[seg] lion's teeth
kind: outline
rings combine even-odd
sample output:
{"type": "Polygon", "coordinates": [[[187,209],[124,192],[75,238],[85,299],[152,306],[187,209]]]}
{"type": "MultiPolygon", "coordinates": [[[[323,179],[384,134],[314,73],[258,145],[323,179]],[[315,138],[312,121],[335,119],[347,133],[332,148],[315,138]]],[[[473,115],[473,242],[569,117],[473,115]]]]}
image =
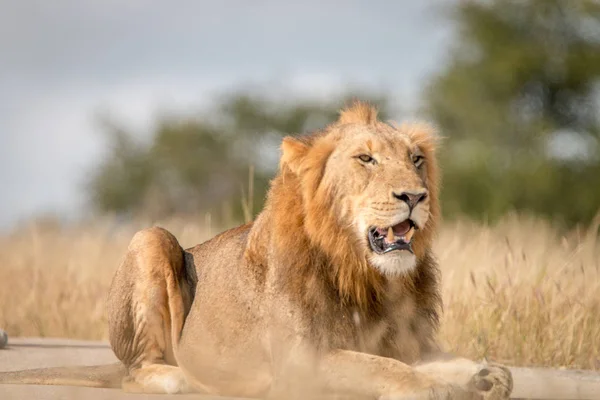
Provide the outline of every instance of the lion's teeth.
{"type": "Polygon", "coordinates": [[[415,230],[412,226],[409,231],[405,234],[405,240],[408,244],[410,242],[414,234],[415,230]]]}
{"type": "Polygon", "coordinates": [[[395,241],[393,228],[391,227],[389,227],[388,230],[386,240],[391,243],[395,241]]]}

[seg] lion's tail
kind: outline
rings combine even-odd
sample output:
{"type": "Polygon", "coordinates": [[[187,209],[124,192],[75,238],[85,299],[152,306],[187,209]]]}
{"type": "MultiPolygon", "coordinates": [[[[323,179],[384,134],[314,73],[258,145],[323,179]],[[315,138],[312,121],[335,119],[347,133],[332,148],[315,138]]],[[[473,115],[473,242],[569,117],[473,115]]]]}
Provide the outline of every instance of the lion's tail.
{"type": "Polygon", "coordinates": [[[122,380],[128,373],[124,365],[119,363],[105,365],[95,366],[79,366],[67,367],[45,368],[6,372],[0,372],[0,384],[23,384],[46,385],[81,386],[104,388],[120,388],[122,380]]]}

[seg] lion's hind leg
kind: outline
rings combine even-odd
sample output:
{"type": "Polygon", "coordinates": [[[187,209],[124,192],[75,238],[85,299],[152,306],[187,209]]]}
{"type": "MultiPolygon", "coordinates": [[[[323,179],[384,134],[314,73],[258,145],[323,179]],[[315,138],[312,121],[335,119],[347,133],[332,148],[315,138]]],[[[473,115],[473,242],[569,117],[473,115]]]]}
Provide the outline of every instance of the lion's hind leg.
{"type": "Polygon", "coordinates": [[[116,355],[128,369],[128,374],[123,381],[124,391],[148,393],[178,393],[190,391],[182,371],[177,365],[174,349],[177,345],[185,317],[191,304],[191,285],[186,279],[183,251],[174,236],[162,228],[154,227],[139,232],[133,237],[124,260],[117,271],[112,283],[108,298],[109,328],[110,343],[116,355]]]}

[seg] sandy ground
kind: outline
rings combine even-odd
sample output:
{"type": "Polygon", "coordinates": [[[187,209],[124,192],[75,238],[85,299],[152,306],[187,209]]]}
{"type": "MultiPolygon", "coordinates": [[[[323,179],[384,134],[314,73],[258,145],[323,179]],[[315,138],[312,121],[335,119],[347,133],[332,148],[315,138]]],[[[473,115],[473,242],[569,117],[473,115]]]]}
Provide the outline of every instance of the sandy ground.
{"type": "MultiPolygon", "coordinates": [[[[109,364],[117,361],[108,344],[108,343],[73,340],[28,338],[11,338],[7,347],[0,350],[0,371],[5,371],[58,366],[88,365],[109,364]]],[[[58,386],[26,385],[0,385],[0,400],[44,400],[67,399],[105,400],[120,400],[147,399],[158,400],[167,399],[171,400],[180,399],[199,399],[206,400],[215,399],[215,397],[198,395],[180,395],[176,396],[158,395],[124,394],[122,390],[58,386]]],[[[220,396],[218,400],[224,400],[220,396]]]]}
{"type": "MultiPolygon", "coordinates": [[[[117,361],[108,344],[103,342],[56,339],[26,338],[11,338],[7,347],[0,350],[0,371],[6,371],[59,366],[90,365],[110,364],[117,361]]],[[[515,385],[512,398],[539,398],[536,396],[541,387],[549,388],[553,399],[575,398],[600,399],[600,373],[590,371],[584,372],[512,368],[515,385]],[[584,389],[583,387],[566,390],[573,381],[594,383],[593,388],[584,389]]],[[[0,400],[47,400],[51,399],[122,400],[146,399],[159,400],[165,399],[234,400],[233,398],[217,397],[194,394],[172,396],[162,395],[127,394],[118,389],[105,389],[59,386],[25,385],[0,385],[0,400]]]]}

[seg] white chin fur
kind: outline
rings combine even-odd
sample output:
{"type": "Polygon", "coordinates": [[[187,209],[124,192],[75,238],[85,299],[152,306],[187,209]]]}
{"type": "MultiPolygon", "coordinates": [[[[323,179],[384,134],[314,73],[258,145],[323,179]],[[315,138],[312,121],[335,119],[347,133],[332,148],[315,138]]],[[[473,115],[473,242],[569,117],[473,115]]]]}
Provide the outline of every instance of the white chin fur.
{"type": "Polygon", "coordinates": [[[387,276],[397,276],[410,271],[416,267],[416,256],[408,251],[404,250],[399,251],[395,251],[385,254],[370,253],[369,260],[372,266],[378,269],[383,274],[387,276]]]}

